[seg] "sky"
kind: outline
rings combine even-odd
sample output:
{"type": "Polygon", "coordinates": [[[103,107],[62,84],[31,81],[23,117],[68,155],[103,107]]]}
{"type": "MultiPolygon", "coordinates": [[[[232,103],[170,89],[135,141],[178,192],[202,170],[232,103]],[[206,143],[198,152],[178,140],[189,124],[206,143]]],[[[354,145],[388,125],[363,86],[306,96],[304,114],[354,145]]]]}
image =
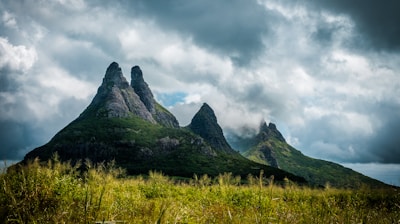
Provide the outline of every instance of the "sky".
{"type": "Polygon", "coordinates": [[[226,136],[231,133],[247,135],[255,132],[262,120],[275,123],[288,142],[308,156],[337,162],[386,181],[400,185],[400,175],[387,174],[400,169],[400,16],[400,2],[396,0],[377,1],[373,0],[305,0],[301,1],[289,0],[175,0],[171,1],[141,0],[92,1],[78,0],[40,0],[36,1],[2,0],[0,7],[0,159],[18,161],[29,151],[49,141],[56,133],[80,114],[92,100],[109,64],[114,61],[119,63],[128,81],[131,66],[139,65],[157,100],[175,114],[182,126],[186,126],[204,101],[213,108],[226,136]]]}

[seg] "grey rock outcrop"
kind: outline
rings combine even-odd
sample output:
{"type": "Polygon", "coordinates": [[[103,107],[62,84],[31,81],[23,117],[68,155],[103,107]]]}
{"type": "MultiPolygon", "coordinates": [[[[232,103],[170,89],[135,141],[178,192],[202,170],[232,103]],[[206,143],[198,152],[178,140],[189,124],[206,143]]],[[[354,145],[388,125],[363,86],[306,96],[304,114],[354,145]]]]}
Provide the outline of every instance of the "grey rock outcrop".
{"type": "Polygon", "coordinates": [[[258,139],[262,141],[265,141],[271,138],[275,138],[282,142],[286,142],[286,141],[283,136],[276,127],[277,126],[273,123],[269,123],[268,126],[265,121],[261,124],[259,133],[257,136],[258,139]]]}
{"type": "Polygon", "coordinates": [[[155,101],[154,97],[147,83],[144,81],[143,74],[139,66],[134,66],[131,70],[131,86],[144,104],[149,112],[150,112],[155,120],[160,124],[164,126],[169,127],[178,128],[179,124],[175,116],[168,111],[155,101]]]}
{"type": "Polygon", "coordinates": [[[199,135],[207,141],[213,148],[221,150],[227,152],[234,152],[234,151],[227,142],[224,136],[221,128],[218,124],[217,119],[214,112],[208,104],[204,103],[203,105],[193,118],[189,126],[190,129],[195,133],[199,135]]]}
{"type": "Polygon", "coordinates": [[[267,162],[270,166],[274,167],[279,168],[278,163],[275,157],[273,150],[267,146],[266,145],[262,145],[260,149],[261,155],[260,153],[260,158],[267,162]]]}
{"type": "Polygon", "coordinates": [[[133,115],[139,116],[139,117],[152,123],[156,123],[151,114],[126,80],[118,63],[114,62],[107,68],[102,84],[98,89],[97,93],[90,105],[88,107],[80,116],[81,117],[94,115],[98,117],[129,117],[133,115]]]}
{"type": "Polygon", "coordinates": [[[131,70],[131,85],[135,92],[140,98],[142,102],[143,102],[147,109],[150,113],[154,114],[156,110],[155,107],[155,101],[152,93],[148,85],[144,80],[143,78],[143,74],[139,66],[133,66],[131,70]]]}

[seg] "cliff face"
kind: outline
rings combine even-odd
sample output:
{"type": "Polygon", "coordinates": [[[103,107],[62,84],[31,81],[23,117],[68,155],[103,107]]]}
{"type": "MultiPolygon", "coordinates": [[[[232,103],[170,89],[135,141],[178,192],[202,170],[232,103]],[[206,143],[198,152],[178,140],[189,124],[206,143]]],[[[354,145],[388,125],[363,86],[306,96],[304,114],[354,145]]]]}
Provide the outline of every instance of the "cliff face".
{"type": "Polygon", "coordinates": [[[131,72],[131,84],[128,83],[122,73],[121,69],[117,63],[115,61],[108,67],[101,86],[98,89],[97,93],[92,102],[88,107],[81,115],[81,117],[90,116],[94,115],[98,117],[118,117],[125,118],[134,115],[139,117],[152,123],[157,123],[164,126],[178,128],[179,124],[175,116],[156,102],[150,89],[146,82],[144,81],[143,74],[139,66],[132,67],[131,72]]]}
{"type": "Polygon", "coordinates": [[[220,149],[226,152],[234,152],[234,151],[227,142],[223,134],[221,127],[218,125],[216,116],[215,116],[214,112],[208,104],[204,103],[203,105],[193,118],[189,126],[190,129],[195,133],[199,135],[203,138],[210,143],[211,146],[215,148],[220,149]]]}
{"type": "Polygon", "coordinates": [[[158,123],[167,127],[173,127],[178,128],[179,124],[175,116],[156,102],[152,93],[148,85],[144,80],[142,71],[139,66],[134,66],[131,70],[131,85],[135,92],[140,98],[140,99],[144,104],[149,112],[151,113],[153,117],[158,123]]]}
{"type": "Polygon", "coordinates": [[[115,117],[125,118],[135,115],[151,123],[157,123],[150,113],[147,109],[144,103],[140,99],[140,98],[126,80],[122,73],[121,69],[117,63],[113,61],[107,69],[101,85],[98,89],[97,93],[89,106],[80,116],[80,118],[89,116],[104,117],[110,118],[115,117]]]}

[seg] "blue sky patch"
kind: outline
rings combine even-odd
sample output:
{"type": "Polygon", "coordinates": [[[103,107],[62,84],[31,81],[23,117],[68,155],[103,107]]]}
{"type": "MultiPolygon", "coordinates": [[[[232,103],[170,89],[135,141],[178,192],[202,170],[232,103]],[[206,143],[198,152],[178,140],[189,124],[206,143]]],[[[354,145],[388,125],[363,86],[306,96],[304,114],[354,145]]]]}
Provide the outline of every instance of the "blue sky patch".
{"type": "Polygon", "coordinates": [[[155,93],[155,96],[158,102],[164,106],[167,107],[173,106],[177,104],[178,103],[184,102],[184,100],[187,95],[186,93],[182,92],[175,92],[171,93],[155,93]]]}

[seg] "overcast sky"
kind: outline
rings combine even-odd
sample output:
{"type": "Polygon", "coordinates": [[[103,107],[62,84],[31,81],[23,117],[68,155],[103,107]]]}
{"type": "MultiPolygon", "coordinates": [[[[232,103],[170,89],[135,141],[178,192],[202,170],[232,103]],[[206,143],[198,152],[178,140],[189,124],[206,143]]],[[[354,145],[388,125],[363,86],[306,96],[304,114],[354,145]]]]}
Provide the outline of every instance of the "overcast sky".
{"type": "Polygon", "coordinates": [[[396,0],[379,1],[371,0],[306,0],[302,1],[286,0],[203,0],[185,1],[128,0],[114,1],[54,0],[25,1],[19,0],[2,0],[0,7],[0,159],[21,160],[26,152],[49,141],[52,136],[81,113],[93,98],[109,64],[114,61],[118,62],[129,81],[129,69],[134,65],[140,65],[146,80],[158,100],[176,115],[182,126],[186,125],[204,101],[215,110],[220,124],[226,132],[253,132],[262,119],[274,122],[290,143],[306,155],[343,163],[375,163],[400,164],[400,6],[400,2],[396,0]]]}

